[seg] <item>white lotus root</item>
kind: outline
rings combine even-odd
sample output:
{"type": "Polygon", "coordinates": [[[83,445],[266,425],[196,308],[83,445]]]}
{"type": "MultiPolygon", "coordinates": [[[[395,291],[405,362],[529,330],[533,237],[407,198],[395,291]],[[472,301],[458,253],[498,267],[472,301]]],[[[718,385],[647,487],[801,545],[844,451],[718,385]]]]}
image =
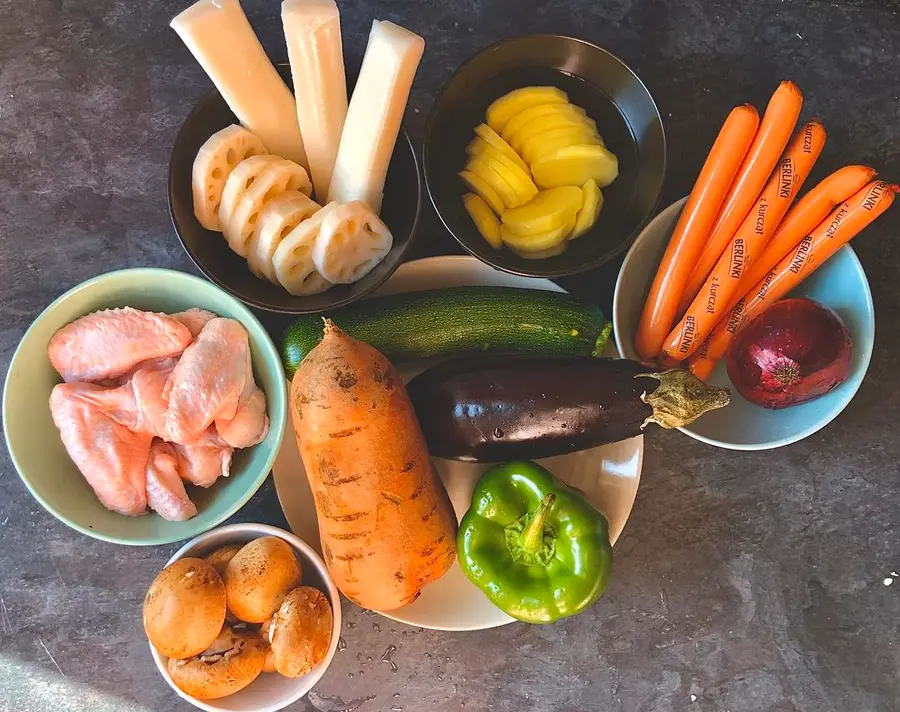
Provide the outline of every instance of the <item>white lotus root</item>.
{"type": "Polygon", "coordinates": [[[282,160],[276,156],[268,155],[251,156],[238,164],[227,178],[223,191],[218,213],[220,226],[218,230],[223,230],[228,224],[241,198],[252,184],[260,173],[270,165],[282,160]]]}
{"type": "Polygon", "coordinates": [[[212,135],[201,147],[194,161],[192,171],[192,184],[194,213],[201,225],[208,230],[219,231],[221,227],[218,214],[226,181],[235,168],[248,157],[267,154],[268,152],[262,141],[254,134],[239,125],[231,125],[212,135]]]}
{"type": "Polygon", "coordinates": [[[312,257],[312,253],[319,236],[322,224],[329,214],[340,207],[338,203],[330,203],[302,222],[282,240],[276,249],[273,258],[274,270],[279,283],[290,293],[299,296],[314,294],[327,290],[331,285],[317,270],[312,257]]]}
{"type": "Polygon", "coordinates": [[[297,191],[308,194],[312,189],[306,170],[298,164],[284,159],[279,159],[270,163],[251,180],[244,193],[240,196],[227,220],[222,216],[223,233],[231,249],[242,257],[247,257],[250,244],[257,229],[261,212],[267,204],[286,191],[297,191]]]}
{"type": "Polygon", "coordinates": [[[258,277],[265,278],[274,283],[279,284],[273,264],[275,251],[283,239],[301,223],[316,213],[321,208],[318,204],[299,191],[285,191],[266,205],[260,215],[257,228],[250,242],[247,258],[249,268],[258,277]]]}
{"type": "Polygon", "coordinates": [[[319,273],[330,282],[344,284],[357,281],[367,274],[385,258],[392,246],[392,233],[367,204],[360,200],[336,206],[323,218],[318,238],[312,248],[312,260],[319,273]]]}

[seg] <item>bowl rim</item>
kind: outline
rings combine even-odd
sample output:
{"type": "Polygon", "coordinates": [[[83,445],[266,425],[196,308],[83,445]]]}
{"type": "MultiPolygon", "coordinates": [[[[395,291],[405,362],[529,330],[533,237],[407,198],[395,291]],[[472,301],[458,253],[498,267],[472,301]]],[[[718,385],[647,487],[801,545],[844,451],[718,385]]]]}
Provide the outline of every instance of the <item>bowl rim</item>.
{"type": "MultiPolygon", "coordinates": [[[[175,215],[173,206],[174,194],[173,185],[175,177],[175,158],[180,146],[185,140],[185,129],[207,105],[221,97],[220,92],[214,88],[202,95],[182,122],[175,137],[170,154],[169,165],[167,173],[166,200],[170,221],[182,247],[197,269],[211,282],[231,296],[250,306],[270,313],[296,315],[302,315],[321,312],[323,308],[293,307],[275,307],[240,293],[221,280],[204,266],[186,241],[175,215]]],[[[405,122],[401,122],[398,138],[402,137],[411,154],[416,176],[416,205],[408,240],[398,248],[392,246],[390,253],[397,249],[395,268],[374,279],[361,291],[335,300],[325,308],[334,309],[356,301],[375,290],[383,284],[403,261],[417,238],[421,219],[423,200],[423,171],[415,145],[406,127],[405,122]]],[[[273,62],[275,68],[289,65],[285,62],[273,62]]],[[[304,297],[289,295],[301,301],[304,297]]],[[[233,122],[240,124],[236,116],[233,122]]]]}
{"type": "MultiPolygon", "coordinates": [[[[55,299],[36,316],[23,334],[11,358],[4,383],[2,402],[2,415],[4,423],[10,422],[8,396],[11,385],[11,376],[18,366],[18,361],[23,357],[22,348],[39,323],[62,303],[80,292],[114,277],[122,278],[138,274],[142,276],[183,279],[196,285],[221,291],[217,286],[195,275],[167,268],[140,267],[115,270],[97,275],[74,286],[55,299]]],[[[44,509],[65,525],[95,539],[126,546],[151,546],[167,544],[183,540],[183,535],[164,535],[137,540],[118,537],[79,524],[49,504],[43,496],[34,488],[26,475],[11,444],[8,428],[4,427],[4,440],[15,470],[28,491],[42,505],[44,509]]],[[[243,493],[210,524],[205,531],[210,531],[242,508],[260,488],[269,475],[283,438],[283,429],[287,412],[287,393],[284,385],[280,400],[281,406],[275,414],[277,418],[270,418],[270,428],[276,426],[275,420],[281,421],[281,434],[276,434],[271,450],[260,472],[243,493]]],[[[280,355],[271,337],[253,313],[242,303],[229,294],[225,294],[240,315],[241,323],[249,322],[255,325],[265,337],[261,346],[271,353],[281,373],[281,379],[275,373],[275,380],[282,385],[286,382],[280,355]]]]}
{"type": "MultiPolygon", "coordinates": [[[[659,107],[649,89],[637,73],[625,62],[611,51],[584,39],[560,33],[527,33],[500,39],[478,49],[457,67],[437,93],[433,101],[424,127],[422,146],[422,173],[428,198],[442,225],[467,253],[499,270],[519,276],[551,279],[579,274],[603,266],[628,250],[652,219],[660,203],[667,171],[668,151],[665,127],[659,107]],[[456,233],[449,225],[439,207],[429,175],[430,155],[429,142],[438,111],[438,106],[447,89],[461,71],[483,55],[505,44],[517,41],[543,39],[557,39],[582,45],[607,55],[626,70],[644,91],[654,110],[659,124],[662,143],[662,160],[660,184],[653,202],[642,221],[636,225],[625,239],[609,253],[599,258],[585,262],[574,268],[552,269],[529,269],[507,266],[495,259],[476,254],[456,233]]],[[[537,264],[542,260],[531,260],[537,264]]]]}
{"type": "MultiPolygon", "coordinates": [[[[236,534],[257,534],[257,538],[268,536],[275,536],[287,542],[305,558],[304,563],[311,562],[325,583],[333,617],[332,636],[325,657],[313,670],[304,677],[311,676],[306,685],[301,685],[284,700],[273,705],[259,706],[253,708],[253,712],[276,712],[295,702],[312,689],[322,677],[332,662],[338,646],[342,624],[342,612],[340,594],[322,559],[310,545],[290,531],[267,524],[249,522],[232,524],[214,528],[200,534],[185,543],[167,561],[163,569],[178,560],[189,556],[193,549],[200,547],[203,543],[214,537],[236,534]]],[[[216,700],[201,701],[181,691],[173,682],[163,661],[167,659],[148,641],[151,654],[159,672],[168,684],[181,698],[199,708],[211,712],[220,712],[226,708],[215,706],[216,700]]],[[[228,543],[223,541],[222,546],[228,543]]]]}
{"type": "MultiPolygon", "coordinates": [[[[845,250],[854,268],[860,274],[862,286],[862,296],[866,304],[866,314],[871,316],[866,318],[866,328],[873,332],[873,340],[861,354],[859,374],[846,390],[844,397],[836,403],[828,414],[820,418],[807,427],[791,435],[773,440],[756,443],[736,443],[709,437],[695,432],[689,426],[679,427],[679,431],[700,442],[724,449],[738,451],[759,451],[775,449],[798,442],[814,434],[829,424],[840,415],[857,393],[862,384],[869,368],[874,349],[875,313],[871,287],[863,266],[852,246],[848,243],[839,249],[845,250]]],[[[620,354],[625,355],[619,329],[620,315],[620,293],[623,289],[624,275],[635,251],[657,223],[673,219],[672,213],[679,213],[689,196],[685,196],[669,205],[650,221],[635,240],[624,260],[616,279],[613,302],[613,329],[616,346],[620,354]]]]}

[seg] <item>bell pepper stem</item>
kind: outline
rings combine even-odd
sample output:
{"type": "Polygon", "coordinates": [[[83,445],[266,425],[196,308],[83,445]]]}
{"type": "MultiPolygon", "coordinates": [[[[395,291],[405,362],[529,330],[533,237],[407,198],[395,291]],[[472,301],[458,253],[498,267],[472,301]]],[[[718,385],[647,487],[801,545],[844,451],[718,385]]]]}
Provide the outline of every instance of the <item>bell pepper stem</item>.
{"type": "Polygon", "coordinates": [[[556,495],[553,493],[548,493],[543,498],[538,510],[523,533],[522,540],[522,546],[525,552],[532,554],[539,550],[543,546],[544,528],[545,520],[556,500],[556,495]]]}

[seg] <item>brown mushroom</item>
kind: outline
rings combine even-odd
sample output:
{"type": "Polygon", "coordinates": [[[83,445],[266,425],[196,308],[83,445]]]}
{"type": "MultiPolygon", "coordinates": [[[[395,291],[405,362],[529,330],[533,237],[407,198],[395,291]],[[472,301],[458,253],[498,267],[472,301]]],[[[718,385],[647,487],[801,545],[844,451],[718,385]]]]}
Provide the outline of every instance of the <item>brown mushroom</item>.
{"type": "Polygon", "coordinates": [[[285,598],[272,620],[268,633],[275,666],[278,672],[287,677],[298,677],[309,672],[325,658],[331,641],[333,626],[333,614],[327,598],[320,590],[311,587],[303,586],[290,592],[285,598]]]}
{"type": "Polygon", "coordinates": [[[222,628],[225,619],[226,607],[225,587],[221,578],[212,565],[198,558],[184,558],[173,563],[161,571],[150,585],[143,603],[143,625],[149,640],[160,653],[171,658],[182,659],[196,655],[207,649],[214,641],[222,628]]]}
{"type": "Polygon", "coordinates": [[[273,619],[268,620],[261,624],[259,633],[267,647],[267,651],[265,663],[262,672],[269,673],[277,672],[274,661],[274,654],[271,647],[272,620],[275,620],[273,615],[273,619]]]}
{"type": "Polygon", "coordinates": [[[300,583],[302,572],[300,564],[291,545],[279,537],[267,536],[248,543],[235,554],[225,569],[224,578],[228,609],[240,620],[251,623],[261,623],[269,619],[281,604],[288,592],[300,583]]]}
{"type": "Polygon", "coordinates": [[[256,632],[249,630],[235,630],[226,625],[212,645],[201,654],[186,660],[168,659],[168,671],[176,686],[188,695],[200,700],[217,699],[234,693],[251,684],[262,671],[266,656],[265,644],[256,632]]]}
{"type": "Polygon", "coordinates": [[[217,549],[202,558],[211,564],[217,571],[220,575],[224,575],[225,568],[234,556],[244,545],[242,544],[230,544],[217,549]]]}

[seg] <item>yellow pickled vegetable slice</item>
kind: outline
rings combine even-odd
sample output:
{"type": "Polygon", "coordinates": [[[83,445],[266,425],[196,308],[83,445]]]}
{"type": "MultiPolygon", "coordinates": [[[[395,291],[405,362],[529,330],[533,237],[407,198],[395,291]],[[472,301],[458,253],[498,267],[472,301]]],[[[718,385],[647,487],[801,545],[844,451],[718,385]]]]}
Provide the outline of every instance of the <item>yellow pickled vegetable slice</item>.
{"type": "Polygon", "coordinates": [[[521,158],[504,139],[486,124],[479,124],[475,129],[475,135],[490,144],[516,162],[524,171],[528,172],[528,167],[521,158]]]}
{"type": "Polygon", "coordinates": [[[520,157],[513,158],[490,143],[480,137],[476,136],[466,147],[466,152],[472,157],[487,154],[496,157],[508,166],[513,167],[524,176],[530,180],[530,170],[520,157]]]}
{"type": "Polygon", "coordinates": [[[500,164],[491,164],[486,157],[480,156],[470,160],[466,165],[466,169],[479,176],[485,181],[500,195],[506,208],[516,207],[527,201],[521,198],[519,194],[501,174],[494,167],[500,164]]]}
{"type": "Polygon", "coordinates": [[[526,141],[544,132],[556,129],[570,127],[574,128],[583,127],[596,131],[596,124],[590,119],[586,117],[558,114],[539,117],[531,121],[518,130],[508,141],[515,151],[520,152],[526,141]]]}
{"type": "Polygon", "coordinates": [[[532,235],[522,235],[509,229],[506,224],[501,224],[501,237],[504,243],[519,251],[535,252],[550,249],[565,241],[568,235],[574,227],[575,221],[574,215],[570,220],[556,229],[532,235]]]}
{"type": "Polygon", "coordinates": [[[497,132],[501,132],[506,124],[510,120],[517,114],[535,105],[550,103],[568,103],[568,97],[562,90],[552,86],[532,86],[521,88],[510,92],[491,103],[486,112],[487,125],[497,132]]]}
{"type": "Polygon", "coordinates": [[[503,166],[512,174],[512,178],[508,178],[504,172],[504,178],[520,193],[525,192],[533,196],[537,192],[528,170],[524,170],[515,162],[497,149],[480,138],[476,137],[469,145],[466,150],[472,157],[485,156],[493,166],[494,160],[503,166]]]}
{"type": "Polygon", "coordinates": [[[560,255],[568,248],[568,241],[564,241],[555,246],[544,250],[530,252],[511,248],[513,252],[524,259],[544,259],[560,255]]]}
{"type": "Polygon", "coordinates": [[[537,135],[524,142],[521,149],[521,154],[523,158],[529,165],[559,149],[574,145],[604,145],[601,137],[593,130],[586,126],[566,127],[550,130],[537,135]]]}
{"type": "Polygon", "coordinates": [[[466,210],[469,214],[479,232],[492,247],[500,249],[503,245],[500,234],[501,224],[486,201],[478,195],[470,192],[463,195],[463,203],[466,210]]]}
{"type": "Polygon", "coordinates": [[[525,203],[537,195],[538,191],[530,176],[514,165],[510,165],[509,161],[498,159],[496,155],[486,153],[472,159],[475,160],[484,161],[511,186],[519,198],[519,204],[525,203]]]}
{"type": "Polygon", "coordinates": [[[582,185],[593,178],[601,189],[609,184],[618,176],[618,164],[616,156],[603,147],[596,145],[577,145],[560,149],[535,162],[531,167],[534,179],[539,187],[544,188],[566,185],[582,185]]]}
{"type": "Polygon", "coordinates": [[[574,219],[583,202],[583,190],[575,186],[563,186],[539,192],[536,197],[524,205],[508,210],[502,214],[502,221],[507,230],[523,236],[537,234],[557,229],[574,219]]]}
{"type": "Polygon", "coordinates": [[[544,116],[555,115],[569,116],[573,118],[587,118],[584,110],[573,104],[550,103],[552,104],[540,104],[529,108],[517,114],[508,121],[501,134],[502,138],[508,142],[513,135],[526,124],[533,120],[544,116]]]}
{"type": "Polygon", "coordinates": [[[485,200],[485,201],[494,211],[498,215],[502,214],[506,207],[501,197],[491,186],[491,185],[475,174],[470,171],[464,170],[458,174],[467,185],[472,190],[485,200]]]}
{"type": "Polygon", "coordinates": [[[567,239],[571,240],[580,237],[592,228],[596,222],[603,204],[603,196],[595,181],[592,179],[586,182],[582,188],[583,196],[583,204],[576,216],[576,222],[572,232],[567,239]]]}

